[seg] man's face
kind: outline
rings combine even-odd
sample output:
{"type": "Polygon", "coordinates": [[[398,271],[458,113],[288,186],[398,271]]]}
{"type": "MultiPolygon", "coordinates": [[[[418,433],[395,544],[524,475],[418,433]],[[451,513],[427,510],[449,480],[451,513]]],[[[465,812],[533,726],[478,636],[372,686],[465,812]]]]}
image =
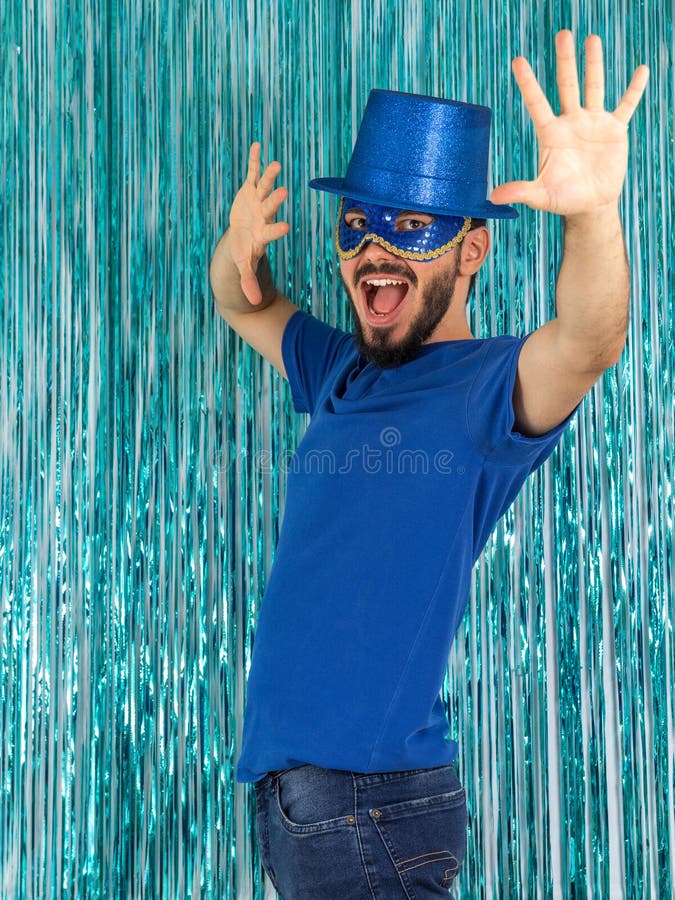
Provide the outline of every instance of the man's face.
{"type": "MultiPolygon", "coordinates": [[[[355,341],[358,352],[377,367],[384,368],[396,367],[413,360],[447,314],[452,302],[459,267],[460,247],[456,247],[434,260],[423,262],[405,259],[391,253],[377,243],[368,242],[355,257],[340,260],[340,275],[346,290],[355,320],[355,341]],[[396,284],[383,284],[393,280],[396,284]]],[[[423,212],[401,211],[396,221],[396,230],[425,229],[433,220],[433,216],[423,212]]],[[[362,230],[365,224],[362,211],[354,206],[344,212],[344,220],[350,227],[362,230]]]]}

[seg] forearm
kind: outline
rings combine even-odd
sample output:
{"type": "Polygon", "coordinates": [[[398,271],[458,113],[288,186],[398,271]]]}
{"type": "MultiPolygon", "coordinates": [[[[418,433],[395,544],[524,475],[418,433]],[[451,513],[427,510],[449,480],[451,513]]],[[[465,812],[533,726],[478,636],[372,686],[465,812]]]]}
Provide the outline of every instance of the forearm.
{"type": "Polygon", "coordinates": [[[219,310],[229,309],[241,312],[253,312],[268,307],[274,300],[277,294],[268,260],[266,255],[260,259],[256,273],[262,293],[263,299],[260,304],[253,304],[248,301],[241,288],[241,274],[233,260],[228,241],[229,229],[219,241],[211,260],[209,272],[212,291],[219,310]]]}
{"type": "Polygon", "coordinates": [[[564,252],[556,287],[556,317],[560,338],[575,363],[581,368],[603,370],[617,361],[625,344],[629,312],[629,270],[621,221],[616,203],[592,213],[567,217],[564,221],[564,252]]]}

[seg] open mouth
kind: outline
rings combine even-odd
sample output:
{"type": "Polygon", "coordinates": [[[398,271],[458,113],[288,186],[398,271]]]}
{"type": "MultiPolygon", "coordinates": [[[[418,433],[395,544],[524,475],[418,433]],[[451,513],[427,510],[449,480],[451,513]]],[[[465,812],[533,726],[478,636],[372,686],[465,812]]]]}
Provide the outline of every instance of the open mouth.
{"type": "Polygon", "coordinates": [[[398,278],[373,277],[362,280],[360,288],[368,321],[372,324],[377,325],[390,324],[399,315],[409,290],[409,283],[398,278]]]}

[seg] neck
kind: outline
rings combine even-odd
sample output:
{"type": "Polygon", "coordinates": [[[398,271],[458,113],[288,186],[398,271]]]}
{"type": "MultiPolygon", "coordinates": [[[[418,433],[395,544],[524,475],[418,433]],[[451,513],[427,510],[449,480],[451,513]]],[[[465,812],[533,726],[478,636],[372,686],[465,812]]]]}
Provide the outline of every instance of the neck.
{"type": "Polygon", "coordinates": [[[423,343],[428,344],[436,342],[445,341],[473,339],[474,337],[463,313],[460,316],[446,319],[441,321],[431,336],[423,343]]]}

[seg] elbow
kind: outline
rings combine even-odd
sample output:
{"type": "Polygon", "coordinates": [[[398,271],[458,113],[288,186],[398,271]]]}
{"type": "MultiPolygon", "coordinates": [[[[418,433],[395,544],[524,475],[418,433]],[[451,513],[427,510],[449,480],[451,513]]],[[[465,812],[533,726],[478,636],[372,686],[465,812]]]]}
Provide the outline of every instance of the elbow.
{"type": "Polygon", "coordinates": [[[606,369],[614,366],[619,362],[623,354],[626,344],[626,338],[624,337],[623,341],[619,344],[616,347],[612,352],[608,353],[606,362],[604,368],[606,369]]]}
{"type": "Polygon", "coordinates": [[[213,266],[213,262],[212,260],[209,270],[209,283],[213,300],[217,308],[221,305],[221,301],[219,297],[219,281],[217,273],[213,266]]]}
{"type": "Polygon", "coordinates": [[[212,257],[209,264],[209,283],[212,291],[215,297],[215,284],[216,278],[214,266],[214,257],[212,257]]]}

